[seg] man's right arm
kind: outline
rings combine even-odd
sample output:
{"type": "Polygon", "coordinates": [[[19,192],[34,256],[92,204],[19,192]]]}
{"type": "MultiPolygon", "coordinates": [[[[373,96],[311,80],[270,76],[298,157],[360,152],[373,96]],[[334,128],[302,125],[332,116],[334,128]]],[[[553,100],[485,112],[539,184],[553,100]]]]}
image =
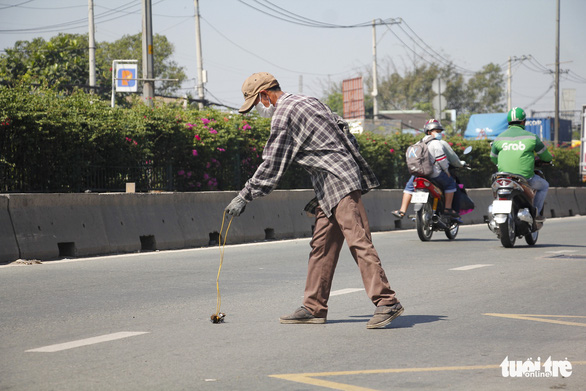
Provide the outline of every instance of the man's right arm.
{"type": "Polygon", "coordinates": [[[259,166],[253,175],[246,183],[244,187],[239,194],[242,198],[248,201],[267,195],[274,190],[287,169],[295,157],[294,144],[292,139],[285,129],[278,130],[272,129],[263,153],[263,161],[259,166]]]}

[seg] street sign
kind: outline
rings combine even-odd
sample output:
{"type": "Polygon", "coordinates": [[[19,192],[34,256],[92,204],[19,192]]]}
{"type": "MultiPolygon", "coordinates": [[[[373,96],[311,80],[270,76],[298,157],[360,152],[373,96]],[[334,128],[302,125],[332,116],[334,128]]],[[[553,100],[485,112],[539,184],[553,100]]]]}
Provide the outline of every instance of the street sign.
{"type": "Polygon", "coordinates": [[[441,94],[445,91],[446,85],[445,81],[440,78],[436,78],[432,83],[432,90],[437,94],[441,94]]]}
{"type": "Polygon", "coordinates": [[[116,64],[116,92],[137,92],[137,64],[116,64]]]}

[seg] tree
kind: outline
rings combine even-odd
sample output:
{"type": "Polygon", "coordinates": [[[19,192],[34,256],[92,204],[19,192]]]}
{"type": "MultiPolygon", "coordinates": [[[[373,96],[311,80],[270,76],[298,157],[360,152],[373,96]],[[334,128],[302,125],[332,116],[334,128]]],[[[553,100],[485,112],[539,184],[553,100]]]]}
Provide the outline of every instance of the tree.
{"type": "MultiPolygon", "coordinates": [[[[443,66],[433,63],[414,64],[413,68],[407,71],[402,75],[393,67],[387,67],[386,72],[382,71],[378,81],[378,100],[379,110],[422,110],[431,116],[435,115],[432,105],[432,101],[436,94],[432,89],[433,80],[440,77],[445,81],[446,87],[443,93],[446,99],[448,109],[455,109],[458,114],[457,129],[463,129],[470,115],[476,113],[500,112],[504,110],[504,77],[500,66],[493,64],[486,65],[467,80],[456,68],[453,64],[443,66]]],[[[324,100],[332,106],[339,100],[342,94],[341,82],[337,85],[331,86],[325,92],[326,96],[324,100]]],[[[372,114],[372,98],[370,94],[365,94],[365,105],[367,116],[372,114]]],[[[366,92],[372,84],[372,74],[366,69],[364,79],[366,92]]]]}
{"type": "MultiPolygon", "coordinates": [[[[142,35],[139,33],[134,35],[125,35],[120,39],[112,43],[103,42],[97,45],[96,54],[96,60],[97,76],[103,85],[111,85],[112,71],[112,61],[118,59],[134,59],[138,60],[139,75],[142,68],[142,35]]],[[[154,64],[154,69],[153,71],[155,78],[166,79],[179,79],[178,82],[165,81],[156,83],[156,91],[163,94],[170,94],[177,91],[180,87],[182,81],[187,80],[183,67],[178,66],[178,64],[170,59],[174,51],[174,47],[164,35],[155,34],[153,38],[154,64]]],[[[139,92],[142,92],[142,83],[139,83],[139,92]]]]}
{"type": "MultiPolygon", "coordinates": [[[[0,81],[13,84],[18,82],[46,84],[58,88],[65,86],[87,86],[89,82],[89,61],[88,34],[65,34],[61,33],[47,41],[42,38],[36,38],[31,41],[18,41],[13,48],[6,49],[4,54],[0,55],[0,81]]],[[[96,44],[96,85],[102,87],[105,98],[111,89],[112,77],[112,59],[137,59],[140,70],[142,62],[142,42],[140,33],[125,36],[113,43],[102,42],[96,44]]],[[[179,82],[157,82],[156,91],[163,94],[170,94],[176,91],[186,78],[183,68],[169,58],[173,55],[174,47],[165,36],[156,34],[153,38],[154,54],[154,78],[179,79],[179,82]]]]}
{"type": "Polygon", "coordinates": [[[323,102],[330,107],[331,110],[341,116],[343,116],[343,104],[342,83],[338,84],[332,83],[334,84],[329,85],[328,89],[324,91],[324,95],[323,102]]]}
{"type": "Polygon", "coordinates": [[[481,113],[500,112],[505,110],[503,99],[504,97],[504,77],[500,66],[491,63],[484,66],[481,71],[474,74],[472,78],[468,81],[467,86],[468,98],[464,107],[465,111],[469,113],[481,113]]]}
{"type": "Polygon", "coordinates": [[[10,83],[21,81],[28,83],[40,83],[58,87],[63,85],[80,84],[87,84],[89,61],[87,54],[88,46],[87,36],[75,34],[60,34],[46,41],[42,38],[36,38],[31,41],[17,41],[12,49],[6,49],[4,54],[0,56],[0,80],[10,83]]]}

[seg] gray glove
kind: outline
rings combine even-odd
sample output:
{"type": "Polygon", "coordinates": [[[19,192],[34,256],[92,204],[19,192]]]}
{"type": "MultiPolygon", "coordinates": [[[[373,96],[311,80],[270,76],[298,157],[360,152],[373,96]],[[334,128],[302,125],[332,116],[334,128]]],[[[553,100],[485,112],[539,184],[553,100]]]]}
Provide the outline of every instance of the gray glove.
{"type": "Polygon", "coordinates": [[[240,195],[239,195],[235,197],[225,209],[225,210],[229,215],[238,216],[242,213],[243,213],[247,203],[247,201],[243,199],[240,195]]]}

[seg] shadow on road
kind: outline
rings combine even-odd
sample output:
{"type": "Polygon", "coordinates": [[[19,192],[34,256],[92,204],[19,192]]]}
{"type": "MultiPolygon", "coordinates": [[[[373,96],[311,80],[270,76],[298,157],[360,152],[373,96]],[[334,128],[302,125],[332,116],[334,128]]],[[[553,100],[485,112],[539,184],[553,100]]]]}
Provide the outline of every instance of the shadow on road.
{"type": "MultiPolygon", "coordinates": [[[[402,315],[394,320],[391,324],[389,328],[408,328],[418,324],[429,323],[444,320],[448,317],[447,316],[431,315],[402,315]]],[[[340,323],[362,323],[368,321],[372,315],[363,315],[359,316],[351,316],[352,319],[328,319],[327,323],[331,324],[340,323]]]]}

